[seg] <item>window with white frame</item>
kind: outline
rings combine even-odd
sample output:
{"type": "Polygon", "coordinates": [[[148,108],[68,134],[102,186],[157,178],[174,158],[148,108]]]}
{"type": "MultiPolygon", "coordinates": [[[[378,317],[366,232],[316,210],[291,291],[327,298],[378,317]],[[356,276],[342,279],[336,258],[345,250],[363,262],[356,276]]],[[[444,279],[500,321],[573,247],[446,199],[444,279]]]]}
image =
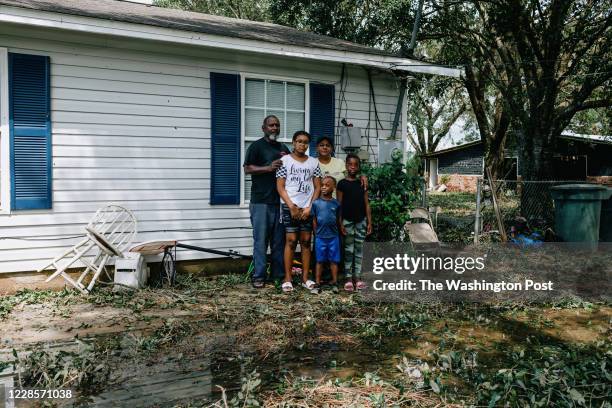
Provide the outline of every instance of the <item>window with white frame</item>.
{"type": "MultiPolygon", "coordinates": [[[[270,114],[278,117],[281,127],[278,139],[281,143],[286,143],[291,150],[291,140],[294,132],[306,129],[306,83],[269,79],[263,79],[246,77],[244,81],[244,120],[244,153],[252,143],[262,137],[262,128],[263,119],[270,114]]],[[[244,186],[244,201],[250,201],[251,176],[246,174],[244,186]]]]}

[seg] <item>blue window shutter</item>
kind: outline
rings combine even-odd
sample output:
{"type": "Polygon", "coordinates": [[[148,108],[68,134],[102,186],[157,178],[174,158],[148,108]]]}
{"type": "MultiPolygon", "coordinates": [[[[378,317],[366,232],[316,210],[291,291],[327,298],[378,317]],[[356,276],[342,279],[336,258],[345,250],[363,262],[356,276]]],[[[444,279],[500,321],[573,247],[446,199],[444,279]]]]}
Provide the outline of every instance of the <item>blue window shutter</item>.
{"type": "Polygon", "coordinates": [[[211,204],[240,204],[240,181],[241,177],[240,158],[241,125],[240,110],[240,76],[231,74],[210,73],[211,97],[211,204]]]}
{"type": "Polygon", "coordinates": [[[43,56],[9,53],[9,103],[11,182],[11,206],[13,210],[38,209],[48,209],[52,207],[52,171],[51,148],[50,91],[50,64],[49,57],[43,56]]]}
{"type": "Polygon", "coordinates": [[[334,137],[335,111],[335,89],[334,85],[310,83],[310,133],[312,137],[310,145],[310,155],[316,157],[316,141],[319,137],[324,135],[334,137]]]}

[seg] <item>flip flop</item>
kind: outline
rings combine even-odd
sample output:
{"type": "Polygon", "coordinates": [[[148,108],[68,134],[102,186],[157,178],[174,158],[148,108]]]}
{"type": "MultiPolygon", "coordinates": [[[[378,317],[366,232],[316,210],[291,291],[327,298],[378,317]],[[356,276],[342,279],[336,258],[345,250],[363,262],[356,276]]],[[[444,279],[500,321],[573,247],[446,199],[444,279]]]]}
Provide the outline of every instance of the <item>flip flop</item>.
{"type": "Polygon", "coordinates": [[[316,283],[315,282],[311,280],[307,280],[307,281],[302,283],[302,287],[306,288],[304,289],[312,290],[316,285],[316,283]]]}
{"type": "Polygon", "coordinates": [[[354,286],[352,282],[353,281],[347,281],[344,286],[344,290],[348,292],[353,292],[354,290],[354,286]]]}
{"type": "Polygon", "coordinates": [[[366,289],[367,286],[366,283],[360,280],[358,282],[357,280],[356,286],[357,290],[362,290],[366,289]]]}
{"type": "Polygon", "coordinates": [[[283,292],[288,293],[294,291],[293,286],[291,282],[284,282],[281,286],[283,292]]]}

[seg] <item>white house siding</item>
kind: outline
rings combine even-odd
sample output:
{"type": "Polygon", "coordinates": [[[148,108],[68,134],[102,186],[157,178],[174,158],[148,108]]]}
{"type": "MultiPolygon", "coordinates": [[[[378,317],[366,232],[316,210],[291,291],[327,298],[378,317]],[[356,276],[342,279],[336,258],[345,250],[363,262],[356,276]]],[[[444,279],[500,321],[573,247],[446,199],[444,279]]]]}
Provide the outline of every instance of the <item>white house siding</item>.
{"type": "MultiPolygon", "coordinates": [[[[223,250],[234,249],[246,254],[251,254],[251,232],[247,206],[210,206],[210,72],[243,72],[304,79],[335,84],[338,98],[341,65],[304,61],[163,45],[159,44],[42,31],[6,26],[0,29],[0,45],[10,52],[49,55],[51,59],[51,93],[53,156],[53,210],[21,211],[0,215],[0,273],[34,270],[79,239],[70,237],[82,234],[83,228],[97,208],[108,203],[117,203],[133,210],[138,220],[138,241],[160,238],[175,238],[185,243],[223,250]]],[[[369,97],[367,77],[362,67],[350,67],[342,117],[365,129],[368,123],[369,97]]],[[[391,76],[379,73],[373,76],[379,117],[386,130],[391,127],[398,92],[396,82],[391,76]]],[[[178,260],[197,259],[213,256],[200,252],[180,251],[178,260]]],[[[375,135],[373,109],[369,133],[375,135]]],[[[386,138],[388,131],[379,134],[386,138]]]]}

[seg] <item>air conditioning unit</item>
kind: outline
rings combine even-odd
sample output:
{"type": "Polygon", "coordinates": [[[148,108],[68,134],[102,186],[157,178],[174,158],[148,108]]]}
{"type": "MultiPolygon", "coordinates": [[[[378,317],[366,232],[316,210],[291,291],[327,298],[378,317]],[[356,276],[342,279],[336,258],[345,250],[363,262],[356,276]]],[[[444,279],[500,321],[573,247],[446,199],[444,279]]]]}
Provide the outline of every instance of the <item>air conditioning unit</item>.
{"type": "Polygon", "coordinates": [[[341,146],[344,149],[359,149],[361,146],[361,128],[355,127],[350,127],[346,126],[340,128],[341,146]]]}
{"type": "Polygon", "coordinates": [[[149,276],[149,269],[142,254],[131,252],[125,252],[123,258],[117,258],[115,262],[115,267],[114,282],[119,284],[114,287],[115,290],[120,289],[125,286],[136,289],[144,288],[149,276]]]}
{"type": "Polygon", "coordinates": [[[378,160],[379,164],[391,162],[395,156],[396,157],[403,158],[404,150],[404,145],[403,141],[399,140],[384,140],[378,139],[378,160]]]}

